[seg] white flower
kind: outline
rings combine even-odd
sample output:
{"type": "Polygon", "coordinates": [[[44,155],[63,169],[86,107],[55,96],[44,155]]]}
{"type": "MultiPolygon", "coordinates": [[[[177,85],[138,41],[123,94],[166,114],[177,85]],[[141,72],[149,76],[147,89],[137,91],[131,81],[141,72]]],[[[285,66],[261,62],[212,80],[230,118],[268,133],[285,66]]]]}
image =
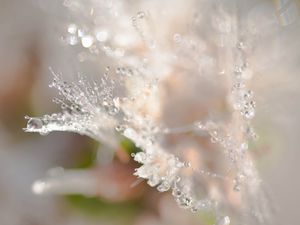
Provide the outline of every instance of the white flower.
{"type": "MultiPolygon", "coordinates": [[[[63,112],[39,118],[29,118],[26,131],[44,134],[55,130],[76,132],[93,138],[114,148],[118,145],[118,136],[122,135],[132,140],[142,151],[134,155],[134,160],[142,164],[135,172],[136,176],[147,180],[148,184],[163,192],[170,190],[180,206],[195,212],[201,209],[229,212],[233,206],[242,215],[249,213],[256,217],[263,218],[266,213],[254,209],[265,203],[263,198],[258,199],[260,191],[260,180],[248,149],[248,141],[258,138],[250,124],[256,113],[255,95],[252,90],[251,80],[255,75],[254,67],[251,63],[251,51],[257,43],[247,24],[247,10],[243,16],[236,8],[242,10],[234,0],[215,5],[214,1],[140,1],[134,5],[145,10],[132,15],[130,3],[119,1],[86,1],[70,0],[67,6],[77,17],[66,27],[67,44],[74,46],[71,36],[81,40],[84,56],[80,61],[109,62],[109,68],[99,70],[105,74],[100,77],[101,82],[93,82],[81,77],[78,82],[66,83],[55,74],[53,85],[65,99],[54,100],[63,107],[63,112]],[[251,204],[257,200],[257,204],[251,204]]],[[[219,224],[230,224],[229,216],[220,218],[219,224]]],[[[38,185],[37,190],[42,186],[38,185]]]]}

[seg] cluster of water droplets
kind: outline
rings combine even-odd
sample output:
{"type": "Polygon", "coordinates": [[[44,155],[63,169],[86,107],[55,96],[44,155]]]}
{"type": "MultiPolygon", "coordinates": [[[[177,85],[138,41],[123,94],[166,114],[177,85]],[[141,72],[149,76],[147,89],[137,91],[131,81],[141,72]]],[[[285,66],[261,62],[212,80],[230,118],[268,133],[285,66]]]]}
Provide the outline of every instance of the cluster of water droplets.
{"type": "Polygon", "coordinates": [[[42,117],[26,117],[28,120],[27,126],[24,130],[27,132],[37,132],[43,135],[45,135],[53,131],[69,131],[89,136],[98,140],[104,141],[105,134],[106,132],[111,133],[110,130],[112,130],[117,122],[114,116],[120,112],[119,97],[114,96],[113,92],[115,87],[115,81],[108,77],[106,73],[101,77],[100,81],[88,82],[86,77],[82,76],[78,76],[78,81],[69,83],[65,81],[58,75],[53,72],[54,77],[53,82],[48,86],[58,89],[59,97],[53,99],[53,102],[61,106],[62,112],[45,115],[42,117]]]}
{"type": "MultiPolygon", "coordinates": [[[[159,146],[153,145],[152,148],[148,148],[143,151],[132,155],[135,161],[142,164],[142,166],[136,169],[134,175],[147,180],[147,182],[151,187],[155,187],[159,192],[163,192],[170,191],[178,204],[181,208],[188,209],[193,212],[197,212],[200,210],[208,211],[212,211],[216,210],[217,206],[217,202],[212,199],[207,198],[203,199],[197,198],[194,192],[192,185],[188,182],[183,174],[185,170],[193,170],[192,165],[188,162],[184,162],[174,155],[162,150],[159,146]]],[[[202,170],[198,173],[203,176],[208,176],[216,178],[219,176],[202,170]]]]}
{"type": "Polygon", "coordinates": [[[250,120],[254,118],[255,114],[255,102],[253,99],[254,96],[253,91],[247,89],[246,86],[245,82],[250,79],[252,78],[252,72],[246,59],[246,56],[244,50],[244,49],[248,47],[242,42],[239,42],[237,46],[237,60],[238,64],[235,67],[233,78],[232,94],[234,99],[233,100],[233,106],[235,110],[239,110],[245,119],[250,120]]]}
{"type": "MultiPolygon", "coordinates": [[[[108,58],[113,58],[114,70],[108,67],[98,81],[89,81],[85,76],[80,76],[77,81],[65,82],[62,77],[53,73],[54,79],[50,86],[57,89],[60,96],[53,101],[61,106],[62,112],[40,117],[29,117],[25,132],[37,132],[43,135],[53,131],[70,131],[89,136],[113,147],[117,146],[118,139],[114,136],[120,134],[132,140],[142,151],[132,155],[133,159],[142,165],[133,172],[137,177],[145,179],[150,186],[155,188],[160,192],[170,191],[180,207],[196,212],[200,210],[219,210],[219,202],[209,196],[197,196],[197,187],[189,176],[197,176],[223,180],[232,184],[232,189],[240,195],[243,191],[243,184],[247,185],[249,181],[256,179],[255,169],[251,160],[247,157],[248,151],[248,141],[257,137],[251,125],[251,121],[255,115],[255,106],[254,93],[248,88],[247,83],[252,77],[252,72],[246,56],[246,44],[240,40],[233,50],[236,55],[232,66],[233,70],[226,73],[222,70],[221,75],[226,76],[230,82],[229,92],[223,97],[231,100],[232,118],[228,121],[218,121],[208,120],[195,122],[189,125],[172,128],[166,127],[156,121],[139,105],[142,101],[145,105],[157,90],[159,81],[153,74],[159,76],[161,71],[151,67],[151,63],[147,64],[149,55],[161,62],[159,68],[164,67],[167,61],[172,66],[176,65],[170,74],[185,69],[203,74],[216,64],[216,60],[210,52],[202,54],[208,46],[205,42],[206,38],[198,38],[196,32],[188,35],[175,32],[170,35],[177,46],[173,49],[159,52],[170,56],[166,62],[157,55],[152,56],[153,49],[159,51],[159,42],[154,41],[153,36],[148,34],[147,25],[151,13],[144,11],[139,11],[133,16],[128,16],[131,28],[136,32],[140,40],[124,47],[119,46],[136,39],[130,33],[119,39],[115,28],[107,29],[98,25],[95,15],[96,7],[88,14],[96,25],[84,26],[74,22],[67,24],[65,39],[68,45],[84,47],[84,51],[80,53],[79,61],[86,60],[86,51],[97,57],[101,51],[108,58]],[[233,173],[223,175],[210,171],[195,169],[191,163],[186,161],[162,145],[162,141],[167,135],[193,135],[208,138],[213,146],[221,150],[231,164],[229,169],[233,173]],[[125,95],[117,96],[114,91],[119,88],[125,90],[125,95]],[[136,45],[139,50],[134,54],[136,45]],[[125,55],[129,52],[133,55],[125,55]]],[[[231,20],[221,20],[220,14],[217,29],[223,36],[230,35],[231,20]]],[[[217,218],[216,225],[230,225],[229,215],[217,218]]],[[[123,18],[120,12],[111,14],[117,27],[123,18]]],[[[198,14],[193,20],[191,26],[207,25],[203,22],[198,14]]],[[[108,12],[112,12],[112,6],[108,6],[108,12]]],[[[68,2],[67,7],[72,7],[68,2]]]]}
{"type": "Polygon", "coordinates": [[[63,39],[65,43],[71,46],[80,46],[84,49],[87,49],[88,51],[82,51],[78,53],[78,60],[81,62],[86,61],[91,58],[91,55],[99,56],[100,53],[103,52],[108,56],[115,58],[119,58],[123,56],[125,52],[123,48],[119,47],[113,47],[111,43],[112,42],[109,31],[105,29],[89,30],[86,28],[81,28],[81,26],[74,23],[71,23],[66,27],[67,33],[63,39]]]}
{"type": "Polygon", "coordinates": [[[208,174],[222,179],[231,180],[234,191],[239,192],[243,183],[248,181],[246,179],[251,179],[252,173],[254,168],[252,164],[246,156],[248,148],[248,141],[247,137],[241,142],[235,139],[234,134],[230,131],[222,124],[211,121],[205,122],[197,121],[199,122],[195,122],[193,126],[191,126],[189,130],[194,132],[195,134],[203,136],[204,135],[208,135],[212,144],[217,144],[221,147],[223,152],[228,158],[231,167],[237,171],[236,176],[232,179],[226,176],[217,174],[208,174]]]}

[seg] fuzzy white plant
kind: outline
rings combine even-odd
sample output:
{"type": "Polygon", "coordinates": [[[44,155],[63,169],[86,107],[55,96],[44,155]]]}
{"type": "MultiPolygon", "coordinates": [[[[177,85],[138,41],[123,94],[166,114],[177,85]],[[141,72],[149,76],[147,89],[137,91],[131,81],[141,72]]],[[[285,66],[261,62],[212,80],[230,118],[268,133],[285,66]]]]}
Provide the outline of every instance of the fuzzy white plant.
{"type": "MultiPolygon", "coordinates": [[[[268,210],[261,186],[261,181],[257,173],[251,154],[248,149],[249,142],[257,138],[250,121],[254,118],[256,105],[252,89],[254,76],[252,52],[256,44],[259,31],[248,16],[253,4],[245,1],[210,1],[206,0],[194,1],[140,1],[136,2],[126,1],[88,0],[90,1],[67,0],[63,2],[73,16],[74,20],[65,22],[64,44],[74,46],[78,51],[78,61],[107,62],[105,69],[99,68],[99,81],[82,76],[70,83],[64,81],[62,77],[53,72],[54,78],[51,86],[57,89],[62,98],[53,100],[62,106],[62,112],[35,118],[28,117],[27,132],[37,132],[44,134],[54,131],[69,131],[89,136],[114,149],[118,146],[120,136],[125,136],[134,142],[142,151],[133,155],[134,160],[142,164],[133,174],[146,180],[149,185],[155,187],[161,192],[170,191],[180,206],[195,212],[202,210],[211,210],[217,212],[219,225],[230,225],[230,219],[226,214],[235,215],[234,220],[257,224],[265,224],[268,216],[268,210]]],[[[53,178],[34,184],[34,190],[39,193],[52,191],[62,193],[54,189],[60,185],[53,185],[53,178]]],[[[294,18],[284,20],[283,13],[278,16],[284,24],[290,24],[294,18]]],[[[82,181],[89,182],[90,178],[82,181]]]]}

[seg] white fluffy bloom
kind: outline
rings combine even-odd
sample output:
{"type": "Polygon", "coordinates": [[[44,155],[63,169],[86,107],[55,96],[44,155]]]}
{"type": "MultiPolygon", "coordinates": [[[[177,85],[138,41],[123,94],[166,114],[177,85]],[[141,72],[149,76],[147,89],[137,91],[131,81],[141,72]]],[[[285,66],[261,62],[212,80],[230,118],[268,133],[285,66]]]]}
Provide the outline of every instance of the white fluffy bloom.
{"type": "MultiPolygon", "coordinates": [[[[264,24],[256,24],[255,17],[250,16],[258,12],[251,3],[244,1],[178,1],[140,1],[136,3],[124,1],[89,0],[91,1],[66,0],[65,5],[75,16],[73,21],[65,23],[64,43],[73,46],[80,50],[77,56],[80,62],[107,63],[106,69],[99,68],[100,77],[98,81],[88,81],[88,78],[80,77],[78,82],[67,83],[55,74],[53,85],[64,98],[54,100],[63,107],[63,112],[39,118],[29,118],[26,131],[45,133],[57,130],[75,132],[92,137],[113,148],[117,147],[120,134],[130,139],[143,151],[134,155],[134,160],[142,164],[135,173],[138,177],[147,179],[147,183],[162,192],[170,190],[181,207],[190,209],[194,212],[202,209],[219,211],[223,209],[226,213],[239,215],[243,219],[251,222],[264,224],[268,214],[265,200],[260,187],[260,181],[251,155],[248,149],[249,142],[257,138],[251,123],[256,114],[255,85],[252,81],[257,75],[261,65],[256,58],[256,47],[261,34],[264,30],[264,24]]],[[[285,19],[283,11],[278,17],[283,26],[292,25],[295,12],[285,19]]],[[[218,224],[230,224],[229,216],[225,216],[219,220],[218,224]]],[[[42,193],[41,186],[34,186],[42,193]]]]}

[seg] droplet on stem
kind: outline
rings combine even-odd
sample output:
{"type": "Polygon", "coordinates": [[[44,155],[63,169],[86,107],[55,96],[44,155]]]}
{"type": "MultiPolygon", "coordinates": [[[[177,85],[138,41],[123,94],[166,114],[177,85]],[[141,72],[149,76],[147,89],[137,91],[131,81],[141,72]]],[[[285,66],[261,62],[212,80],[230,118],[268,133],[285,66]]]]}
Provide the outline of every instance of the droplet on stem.
{"type": "Polygon", "coordinates": [[[41,129],[43,127],[43,123],[41,119],[37,118],[30,118],[27,124],[27,129],[32,129],[30,130],[35,129],[33,130],[37,129],[41,129]]]}

